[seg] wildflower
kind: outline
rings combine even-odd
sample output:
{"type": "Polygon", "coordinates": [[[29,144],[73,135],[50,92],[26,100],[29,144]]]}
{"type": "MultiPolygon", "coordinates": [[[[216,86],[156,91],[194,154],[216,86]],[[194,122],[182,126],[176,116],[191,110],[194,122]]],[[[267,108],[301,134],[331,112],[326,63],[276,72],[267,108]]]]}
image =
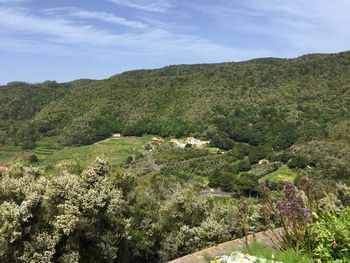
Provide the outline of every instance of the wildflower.
{"type": "Polygon", "coordinates": [[[310,223],[311,221],[311,213],[310,209],[305,207],[304,209],[303,207],[303,211],[304,221],[306,223],[310,223]]]}

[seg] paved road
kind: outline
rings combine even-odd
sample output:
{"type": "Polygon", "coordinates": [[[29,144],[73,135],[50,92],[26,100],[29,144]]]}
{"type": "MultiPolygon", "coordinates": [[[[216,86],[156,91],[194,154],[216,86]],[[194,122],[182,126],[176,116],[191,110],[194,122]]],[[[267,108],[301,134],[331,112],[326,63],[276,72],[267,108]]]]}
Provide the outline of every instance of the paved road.
{"type": "Polygon", "coordinates": [[[200,195],[201,194],[203,196],[208,196],[225,197],[233,197],[231,198],[235,197],[235,193],[231,192],[226,192],[216,189],[210,188],[210,190],[205,190],[201,191],[200,195]]]}

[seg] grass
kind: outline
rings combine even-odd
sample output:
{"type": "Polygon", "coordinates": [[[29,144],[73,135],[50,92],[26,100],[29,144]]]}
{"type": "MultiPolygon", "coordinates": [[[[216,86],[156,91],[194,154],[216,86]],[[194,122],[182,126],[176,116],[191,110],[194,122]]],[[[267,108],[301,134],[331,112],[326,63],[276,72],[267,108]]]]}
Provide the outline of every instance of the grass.
{"type": "Polygon", "coordinates": [[[4,164],[12,159],[17,158],[15,157],[22,153],[22,151],[21,147],[17,146],[13,146],[7,145],[5,146],[0,146],[0,164],[4,164]]]}
{"type": "Polygon", "coordinates": [[[42,144],[33,151],[41,158],[43,165],[54,165],[62,161],[75,159],[80,161],[83,166],[90,164],[98,157],[103,157],[108,160],[111,166],[119,166],[123,164],[131,154],[140,154],[144,151],[142,147],[145,142],[149,140],[152,136],[144,136],[142,137],[133,137],[111,138],[101,141],[91,145],[78,147],[66,147],[60,150],[56,149],[50,144],[42,144]]]}
{"type": "Polygon", "coordinates": [[[49,156],[53,154],[58,151],[59,151],[60,148],[57,142],[57,138],[55,137],[47,137],[49,138],[44,138],[36,143],[37,145],[37,146],[32,152],[37,155],[40,159],[45,159],[49,156]]]}
{"type": "Polygon", "coordinates": [[[23,151],[21,147],[11,146],[0,146],[0,166],[13,160],[20,159],[26,159],[29,155],[33,154],[37,155],[40,161],[37,165],[47,167],[45,166],[53,167],[59,163],[66,160],[77,160],[84,166],[86,166],[94,161],[98,157],[103,157],[107,159],[111,166],[119,166],[125,163],[125,162],[130,155],[135,155],[143,153],[143,146],[146,141],[150,140],[151,135],[140,137],[133,137],[111,138],[86,146],[76,146],[60,148],[55,137],[45,138],[37,142],[37,147],[30,151],[23,151]]]}
{"type": "Polygon", "coordinates": [[[314,262],[312,259],[306,256],[296,253],[293,249],[289,249],[285,251],[277,251],[256,242],[249,246],[249,249],[246,249],[242,252],[248,253],[255,256],[264,258],[268,259],[272,259],[276,261],[280,261],[284,263],[309,263],[314,262]]]}
{"type": "Polygon", "coordinates": [[[259,179],[259,182],[262,182],[268,180],[278,182],[293,182],[297,175],[285,165],[283,165],[277,170],[273,172],[266,175],[259,179]]]}

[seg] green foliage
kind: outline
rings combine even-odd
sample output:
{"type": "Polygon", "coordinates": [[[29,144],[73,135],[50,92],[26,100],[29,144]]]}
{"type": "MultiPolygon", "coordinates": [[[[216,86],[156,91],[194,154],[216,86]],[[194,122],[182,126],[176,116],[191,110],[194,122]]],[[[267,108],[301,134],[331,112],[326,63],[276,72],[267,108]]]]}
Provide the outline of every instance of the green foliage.
{"type": "Polygon", "coordinates": [[[33,141],[26,141],[22,143],[22,148],[25,150],[31,150],[35,148],[36,146],[35,142],[33,141]]]}
{"type": "Polygon", "coordinates": [[[232,191],[238,194],[239,195],[257,197],[260,192],[259,182],[257,178],[252,175],[248,173],[242,173],[238,176],[234,177],[230,183],[230,187],[228,190],[232,191]]]}
{"type": "Polygon", "coordinates": [[[307,232],[308,236],[303,243],[303,247],[306,252],[312,254],[314,258],[317,262],[338,262],[349,262],[350,256],[350,245],[349,241],[350,233],[350,209],[346,209],[338,215],[327,212],[322,215],[321,219],[309,226],[307,232]]]}
{"type": "Polygon", "coordinates": [[[33,154],[29,156],[28,161],[31,163],[37,163],[39,160],[37,156],[38,155],[33,154]]]}
{"type": "Polygon", "coordinates": [[[289,249],[284,251],[273,250],[272,248],[268,247],[265,246],[256,242],[255,242],[250,245],[249,244],[249,249],[245,249],[244,252],[247,253],[260,257],[267,259],[271,259],[285,263],[310,263],[314,262],[312,259],[304,255],[297,253],[293,249],[289,249]]]}
{"type": "Polygon", "coordinates": [[[130,155],[137,154],[141,154],[143,151],[143,144],[149,140],[152,136],[145,136],[143,137],[124,137],[116,139],[114,138],[110,138],[88,146],[76,146],[66,147],[52,151],[50,147],[42,147],[34,149],[34,152],[41,154],[43,160],[42,163],[46,165],[60,166],[60,163],[64,163],[68,160],[79,160],[82,167],[85,167],[92,162],[93,162],[96,157],[103,156],[109,162],[111,166],[119,166],[125,163],[130,155]]]}
{"type": "Polygon", "coordinates": [[[251,231],[259,231],[262,227],[257,216],[257,205],[252,203],[247,203],[247,206],[251,212],[249,215],[249,226],[242,227],[238,218],[242,213],[235,201],[231,199],[217,201],[200,195],[198,191],[193,187],[188,185],[163,181],[152,190],[148,189],[143,195],[138,196],[138,200],[133,207],[132,233],[132,248],[134,254],[141,253],[144,258],[148,258],[148,262],[166,262],[170,260],[213,245],[233,239],[244,235],[244,229],[251,231]],[[237,218],[237,220],[232,220],[232,218],[237,218]]]}
{"type": "Polygon", "coordinates": [[[296,173],[291,170],[285,165],[284,165],[280,167],[280,168],[273,172],[269,173],[261,178],[259,181],[261,182],[265,182],[268,184],[274,182],[280,183],[284,182],[288,182],[292,183],[296,177],[297,175],[296,173]]]}
{"type": "Polygon", "coordinates": [[[228,170],[234,174],[238,174],[240,172],[245,172],[250,170],[251,168],[251,163],[249,158],[245,158],[241,160],[240,160],[228,165],[228,170]]]}
{"type": "Polygon", "coordinates": [[[21,148],[17,146],[5,145],[4,146],[0,146],[0,163],[6,162],[10,160],[16,156],[17,155],[21,153],[21,148]]]}
{"type": "Polygon", "coordinates": [[[305,168],[308,164],[309,163],[308,160],[305,156],[301,156],[299,155],[297,156],[293,156],[289,162],[287,164],[289,168],[305,168]]]}
{"type": "Polygon", "coordinates": [[[258,145],[257,147],[253,147],[250,152],[249,154],[249,158],[251,163],[254,164],[258,163],[259,160],[264,159],[271,159],[272,151],[268,146],[262,145],[258,145]]]}

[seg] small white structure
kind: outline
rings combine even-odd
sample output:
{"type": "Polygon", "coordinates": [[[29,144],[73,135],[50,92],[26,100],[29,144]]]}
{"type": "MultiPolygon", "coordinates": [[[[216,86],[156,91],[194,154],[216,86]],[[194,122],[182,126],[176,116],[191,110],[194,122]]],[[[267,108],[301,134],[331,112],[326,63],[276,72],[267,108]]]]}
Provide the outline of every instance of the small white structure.
{"type": "Polygon", "coordinates": [[[193,138],[195,137],[187,137],[186,141],[188,145],[189,144],[193,146],[202,147],[202,146],[210,143],[210,141],[202,141],[199,139],[193,138]]]}
{"type": "Polygon", "coordinates": [[[116,133],[111,136],[114,138],[120,138],[123,136],[119,133],[116,133]]]}
{"type": "Polygon", "coordinates": [[[186,144],[194,145],[198,145],[200,141],[200,140],[197,139],[193,137],[187,137],[186,142],[188,143],[186,144]]]}
{"type": "Polygon", "coordinates": [[[202,147],[202,146],[210,143],[210,141],[202,141],[193,137],[188,137],[184,140],[179,140],[175,138],[171,139],[171,143],[175,146],[181,148],[185,148],[187,144],[191,145],[195,147],[202,147]]]}
{"type": "Polygon", "coordinates": [[[269,164],[270,163],[269,160],[265,159],[261,159],[263,160],[259,160],[259,164],[262,165],[269,164]]]}

